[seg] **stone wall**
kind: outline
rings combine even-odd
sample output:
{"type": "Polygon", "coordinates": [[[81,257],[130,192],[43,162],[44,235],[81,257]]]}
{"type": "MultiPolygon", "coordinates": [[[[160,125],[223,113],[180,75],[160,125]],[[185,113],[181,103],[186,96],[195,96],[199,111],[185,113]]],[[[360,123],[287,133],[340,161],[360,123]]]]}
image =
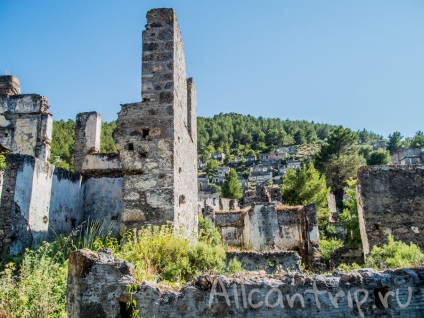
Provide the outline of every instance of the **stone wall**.
{"type": "Polygon", "coordinates": [[[423,189],[424,179],[424,165],[418,165],[416,166],[369,166],[360,168],[358,172],[357,195],[359,217],[363,247],[365,255],[369,254],[373,246],[381,246],[388,242],[388,235],[392,234],[395,240],[399,240],[408,244],[412,242],[416,244],[424,251],[424,193],[423,189]]]}
{"type": "Polygon", "coordinates": [[[37,157],[42,160],[47,161],[50,156],[50,146],[52,135],[52,128],[53,120],[51,115],[48,110],[49,106],[47,99],[42,96],[34,94],[24,94],[20,95],[20,87],[16,87],[15,76],[0,76],[0,145],[14,153],[25,154],[37,157]]]}
{"type": "Polygon", "coordinates": [[[90,178],[84,178],[83,182],[84,186],[83,199],[83,220],[100,220],[105,227],[112,226],[113,228],[113,234],[118,234],[121,226],[121,213],[124,207],[124,203],[122,201],[122,193],[123,177],[92,177],[90,178]]]}
{"type": "Polygon", "coordinates": [[[101,115],[96,112],[87,112],[83,113],[79,113],[76,119],[74,157],[74,168],[75,172],[83,174],[85,176],[89,176],[122,177],[122,169],[118,154],[112,154],[100,153],[101,123],[101,115]]]}
{"type": "Polygon", "coordinates": [[[16,77],[12,75],[2,75],[4,76],[0,76],[0,95],[19,95],[21,92],[20,83],[17,77],[16,77]]]}
{"type": "Polygon", "coordinates": [[[357,247],[351,246],[344,246],[333,250],[330,254],[330,269],[336,268],[342,264],[351,265],[354,263],[360,265],[364,265],[364,255],[362,249],[357,247]]]}
{"type": "Polygon", "coordinates": [[[123,207],[122,200],[122,178],[110,178],[106,177],[90,178],[84,178],[80,175],[56,167],[49,163],[27,155],[9,154],[7,158],[7,167],[4,174],[0,212],[0,251],[8,251],[14,255],[22,252],[24,248],[33,246],[41,241],[60,234],[67,235],[82,222],[88,220],[98,220],[106,226],[112,221],[119,221],[120,212],[123,207]]]}
{"type": "Polygon", "coordinates": [[[296,252],[288,251],[265,252],[261,253],[260,252],[242,251],[237,251],[233,252],[226,252],[227,265],[232,259],[236,259],[241,262],[243,269],[250,271],[260,271],[262,270],[269,274],[273,274],[279,272],[300,271],[301,258],[296,252]]]}
{"type": "Polygon", "coordinates": [[[224,243],[231,246],[243,246],[246,248],[257,251],[279,250],[282,251],[293,250],[298,252],[302,257],[303,261],[309,268],[317,266],[321,263],[321,258],[319,248],[319,237],[317,213],[317,209],[315,204],[304,206],[291,207],[278,204],[259,204],[241,209],[231,211],[214,211],[214,223],[221,235],[224,243]]]}
{"type": "Polygon", "coordinates": [[[177,291],[171,288],[153,283],[137,283],[131,272],[131,264],[114,259],[109,250],[105,250],[95,253],[88,250],[82,250],[71,253],[68,270],[67,307],[69,318],[98,317],[106,318],[129,317],[132,310],[126,308],[126,302],[133,300],[140,317],[241,317],[322,317],[422,317],[424,310],[424,300],[422,296],[424,292],[424,268],[388,270],[381,273],[371,269],[365,269],[349,272],[340,272],[328,275],[318,275],[308,276],[297,272],[274,275],[250,275],[243,273],[229,277],[204,275],[187,284],[183,289],[177,291]],[[132,294],[128,294],[128,285],[137,285],[132,294]]]}
{"type": "Polygon", "coordinates": [[[183,228],[189,236],[197,232],[197,159],[196,110],[194,82],[186,79],[185,63],[182,40],[176,17],[173,9],[155,9],[148,12],[146,29],[143,33],[142,80],[142,103],[123,104],[118,116],[117,126],[114,132],[114,141],[118,148],[124,175],[123,182],[123,199],[125,206],[122,212],[122,221],[124,228],[139,227],[146,224],[160,225],[170,221],[174,222],[175,226],[183,228]]]}

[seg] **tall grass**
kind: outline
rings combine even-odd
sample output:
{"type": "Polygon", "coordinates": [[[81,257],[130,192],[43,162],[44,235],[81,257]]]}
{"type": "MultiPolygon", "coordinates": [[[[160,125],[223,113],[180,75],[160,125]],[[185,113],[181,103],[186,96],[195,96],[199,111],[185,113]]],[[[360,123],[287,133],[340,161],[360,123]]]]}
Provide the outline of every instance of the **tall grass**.
{"type": "MultiPolygon", "coordinates": [[[[23,318],[65,317],[66,289],[68,257],[73,250],[84,248],[95,250],[106,247],[110,248],[114,251],[115,257],[134,263],[134,273],[139,280],[153,280],[180,285],[202,273],[225,273],[225,253],[220,236],[211,221],[202,219],[199,223],[199,239],[196,243],[186,239],[182,234],[174,231],[172,224],[161,226],[148,226],[139,230],[129,231],[119,240],[112,236],[114,224],[107,226],[97,221],[92,222],[88,221],[78,228],[68,237],[58,236],[55,241],[50,243],[46,242],[34,250],[27,249],[20,258],[5,265],[0,271],[0,318],[23,318]]],[[[241,271],[241,265],[233,260],[229,269],[233,271],[241,271]]]]}

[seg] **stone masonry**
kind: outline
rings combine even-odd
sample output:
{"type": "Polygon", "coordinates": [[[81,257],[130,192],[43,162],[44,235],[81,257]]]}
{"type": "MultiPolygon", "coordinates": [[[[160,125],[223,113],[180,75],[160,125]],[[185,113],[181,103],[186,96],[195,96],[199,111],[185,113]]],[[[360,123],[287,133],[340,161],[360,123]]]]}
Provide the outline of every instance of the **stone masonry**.
{"type": "Polygon", "coordinates": [[[388,242],[388,238],[389,234],[393,235],[394,239],[402,241],[408,244],[412,242],[418,245],[424,252],[424,165],[411,165],[407,166],[368,166],[360,168],[358,172],[357,195],[359,219],[363,246],[365,256],[369,254],[373,246],[381,246],[388,242]]]}
{"type": "Polygon", "coordinates": [[[184,51],[181,35],[173,9],[155,9],[146,14],[148,22],[143,35],[143,83],[142,92],[143,102],[123,105],[113,137],[120,154],[100,154],[101,115],[95,112],[79,113],[76,120],[75,139],[75,173],[70,173],[47,162],[50,150],[52,116],[48,111],[49,105],[44,97],[37,95],[20,95],[19,80],[13,76],[0,76],[0,145],[12,152],[7,159],[7,167],[4,174],[0,212],[0,253],[4,251],[14,254],[18,254],[42,240],[48,239],[50,232],[67,235],[82,222],[98,220],[107,226],[112,223],[123,231],[129,228],[140,227],[147,224],[161,225],[171,221],[189,236],[197,236],[197,153],[196,92],[193,80],[186,78],[184,51]]]}
{"type": "Polygon", "coordinates": [[[148,12],[146,29],[143,33],[142,82],[142,102],[122,105],[113,137],[118,149],[124,175],[123,186],[123,200],[125,207],[122,213],[122,221],[123,229],[134,228],[147,224],[160,225],[170,221],[189,235],[197,232],[197,138],[195,88],[193,80],[186,78],[184,51],[182,40],[174,9],[156,9],[148,12]]]}
{"type": "Polygon", "coordinates": [[[319,318],[338,317],[398,317],[409,318],[422,317],[424,313],[424,301],[422,296],[424,292],[424,268],[388,270],[380,272],[370,269],[363,269],[350,272],[338,272],[327,275],[305,275],[298,272],[269,275],[242,273],[230,277],[204,275],[185,285],[183,289],[177,290],[155,283],[139,283],[132,274],[131,264],[113,258],[110,250],[105,249],[95,253],[88,250],[81,250],[73,252],[70,257],[68,271],[67,310],[69,318],[92,317],[110,318],[128,317],[137,310],[140,317],[194,317],[251,317],[315,317],[319,318]],[[126,303],[134,299],[135,308],[127,310],[126,303]],[[128,286],[136,286],[130,295],[128,286]]]}
{"type": "Polygon", "coordinates": [[[76,119],[75,136],[74,159],[74,166],[75,172],[83,174],[85,176],[92,176],[97,177],[101,176],[114,177],[122,177],[122,168],[118,154],[112,153],[100,153],[101,123],[101,115],[96,112],[86,112],[78,114],[76,119]]]}
{"type": "Polygon", "coordinates": [[[52,116],[48,111],[49,107],[48,101],[45,97],[35,94],[20,94],[20,84],[18,79],[14,76],[7,75],[5,76],[0,76],[0,143],[2,147],[14,153],[25,154],[33,156],[42,160],[47,161],[50,156],[50,146],[52,135],[52,125],[53,121],[52,116]]]}
{"type": "Polygon", "coordinates": [[[257,251],[295,251],[302,257],[302,261],[309,268],[314,268],[319,267],[322,261],[320,256],[317,210],[316,204],[311,204],[304,206],[286,206],[281,204],[269,203],[258,203],[241,209],[225,211],[214,211],[213,219],[214,223],[221,235],[224,243],[231,246],[242,246],[250,250],[257,251]]]}

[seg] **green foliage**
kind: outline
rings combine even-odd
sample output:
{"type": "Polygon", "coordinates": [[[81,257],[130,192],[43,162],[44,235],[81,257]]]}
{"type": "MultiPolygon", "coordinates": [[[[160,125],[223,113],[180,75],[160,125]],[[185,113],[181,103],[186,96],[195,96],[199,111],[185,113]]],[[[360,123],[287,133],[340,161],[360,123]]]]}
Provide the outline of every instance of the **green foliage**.
{"type": "Polygon", "coordinates": [[[6,157],[9,152],[8,150],[0,145],[0,171],[2,171],[6,169],[6,157]]]}
{"type": "MultiPolygon", "coordinates": [[[[251,155],[252,151],[256,153],[265,152],[270,152],[280,147],[290,145],[307,143],[312,144],[320,141],[324,141],[335,127],[330,125],[304,121],[299,121],[283,120],[276,118],[268,118],[248,116],[233,113],[223,114],[222,113],[211,118],[198,117],[198,150],[201,155],[212,144],[215,149],[230,149],[234,155],[251,155]]],[[[364,130],[353,134],[360,135],[362,140],[367,141],[372,141],[383,140],[382,136],[364,130]]]]}
{"type": "Polygon", "coordinates": [[[315,155],[315,163],[318,170],[326,175],[327,185],[331,187],[338,200],[342,199],[343,187],[346,185],[346,181],[350,178],[356,177],[357,170],[360,166],[365,165],[365,160],[358,152],[356,145],[358,138],[356,134],[349,129],[341,127],[337,127],[330,135],[327,140],[326,144],[322,146],[321,150],[315,155]]]}
{"type": "Polygon", "coordinates": [[[211,160],[210,158],[206,163],[205,171],[209,178],[210,179],[215,175],[217,171],[219,166],[220,166],[220,162],[216,160],[211,160]]]}
{"type": "Polygon", "coordinates": [[[73,170],[73,156],[75,140],[75,122],[72,120],[65,121],[62,120],[58,121],[53,121],[53,130],[51,148],[51,153],[50,162],[55,164],[62,168],[69,170],[73,170]]]}
{"type": "Polygon", "coordinates": [[[339,265],[338,268],[339,269],[343,271],[347,271],[345,272],[356,270],[362,268],[362,266],[357,264],[358,263],[353,263],[350,265],[342,263],[342,264],[339,265]]]}
{"type": "Polygon", "coordinates": [[[330,259],[330,253],[336,249],[341,247],[344,245],[342,240],[335,239],[331,239],[321,238],[320,240],[320,244],[321,254],[325,261],[329,261],[330,259]]]}
{"type": "Polygon", "coordinates": [[[388,240],[388,244],[385,244],[381,247],[374,246],[367,260],[367,265],[378,269],[395,268],[418,267],[424,265],[424,255],[421,251],[419,247],[412,242],[408,245],[400,241],[395,241],[392,235],[389,235],[388,240]]]}
{"type": "Polygon", "coordinates": [[[305,132],[302,130],[298,130],[294,135],[293,137],[296,144],[301,145],[306,143],[306,139],[305,132]]]}
{"type": "Polygon", "coordinates": [[[362,247],[362,243],[359,222],[357,203],[356,196],[356,180],[349,180],[345,189],[345,194],[348,198],[344,200],[344,207],[343,211],[340,216],[342,223],[343,228],[346,230],[346,237],[347,245],[362,247]]]}
{"type": "Polygon", "coordinates": [[[410,142],[409,147],[414,148],[420,148],[424,147],[424,133],[421,131],[417,131],[415,135],[410,142]]]}
{"type": "MultiPolygon", "coordinates": [[[[71,120],[65,121],[61,120],[53,122],[53,131],[51,147],[51,155],[50,162],[61,168],[73,171],[74,161],[73,155],[75,140],[75,121],[71,120]]],[[[101,152],[112,153],[116,153],[117,150],[112,137],[112,133],[116,126],[116,122],[102,122],[101,143],[101,152]]]]}
{"type": "Polygon", "coordinates": [[[320,229],[324,227],[328,220],[329,214],[329,210],[326,208],[327,204],[327,198],[330,188],[326,186],[326,180],[315,168],[313,163],[309,162],[302,165],[301,169],[297,171],[292,169],[288,170],[283,179],[283,184],[281,188],[282,197],[282,201],[287,204],[294,205],[304,205],[315,202],[318,208],[319,224],[320,229]]]}
{"type": "Polygon", "coordinates": [[[161,226],[149,226],[137,231],[128,232],[124,237],[124,240],[119,249],[116,256],[133,263],[136,276],[139,280],[151,279],[158,277],[163,280],[184,282],[194,278],[198,274],[208,271],[213,272],[218,272],[223,270],[224,266],[225,252],[222,245],[213,245],[209,243],[209,236],[203,236],[207,241],[200,240],[196,243],[191,242],[180,233],[175,233],[172,224],[161,226]]]}
{"type": "Polygon", "coordinates": [[[372,151],[366,159],[367,165],[386,165],[391,163],[391,158],[390,153],[388,150],[380,148],[381,149],[375,150],[377,151],[372,151]]]}
{"type": "Polygon", "coordinates": [[[16,317],[66,317],[65,307],[66,295],[67,273],[67,260],[70,249],[70,244],[63,245],[64,240],[61,238],[52,243],[44,243],[37,249],[33,251],[27,249],[18,264],[8,263],[0,274],[0,316],[13,318],[16,317]]]}
{"type": "Polygon", "coordinates": [[[394,133],[389,135],[388,138],[389,138],[387,146],[387,148],[389,151],[391,155],[392,155],[398,151],[402,146],[402,141],[403,137],[400,132],[396,131],[394,133]]]}
{"type": "Polygon", "coordinates": [[[212,246],[216,246],[221,245],[222,241],[221,240],[221,236],[219,232],[211,220],[206,218],[200,217],[198,223],[198,227],[199,235],[198,239],[201,241],[206,242],[212,246]]]}
{"type": "Polygon", "coordinates": [[[324,177],[316,170],[313,163],[309,162],[303,164],[300,170],[289,169],[283,178],[282,193],[282,199],[284,203],[295,205],[303,205],[315,202],[318,206],[325,207],[327,203],[327,196],[330,190],[326,185],[324,177]]]}
{"type": "Polygon", "coordinates": [[[233,274],[241,272],[245,271],[244,270],[241,263],[238,259],[234,258],[229,261],[226,272],[228,273],[226,274],[233,274]]]}
{"type": "Polygon", "coordinates": [[[112,135],[113,132],[116,127],[116,121],[111,121],[113,122],[102,122],[101,140],[101,144],[100,151],[103,153],[116,153],[117,149],[113,140],[112,135]]]}
{"type": "Polygon", "coordinates": [[[238,181],[238,178],[237,173],[235,169],[231,168],[229,173],[222,187],[221,192],[222,197],[230,199],[235,199],[239,200],[241,199],[243,195],[242,190],[238,181]]]}
{"type": "MultiPolygon", "coordinates": [[[[270,152],[282,146],[306,143],[310,144],[323,142],[335,127],[330,125],[304,121],[295,121],[249,116],[231,113],[227,114],[222,113],[211,118],[198,117],[198,152],[202,161],[206,163],[210,158],[210,154],[214,152],[224,152],[230,159],[229,155],[256,155],[262,152],[270,152]]],[[[71,120],[65,121],[61,120],[53,122],[52,157],[51,162],[57,164],[66,169],[73,170],[73,154],[75,138],[75,121],[71,120]]],[[[112,133],[116,126],[116,122],[102,122],[101,145],[101,152],[113,153],[117,151],[113,142],[112,133]]],[[[362,140],[373,141],[382,140],[382,137],[371,132],[365,130],[356,133],[362,140]]]]}

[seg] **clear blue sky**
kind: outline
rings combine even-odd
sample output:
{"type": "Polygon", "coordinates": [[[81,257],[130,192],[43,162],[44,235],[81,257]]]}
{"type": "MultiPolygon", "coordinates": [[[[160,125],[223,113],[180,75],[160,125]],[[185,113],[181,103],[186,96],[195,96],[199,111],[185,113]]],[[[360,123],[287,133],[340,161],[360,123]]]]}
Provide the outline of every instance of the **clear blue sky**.
{"type": "Polygon", "coordinates": [[[141,33],[145,24],[145,14],[149,9],[157,7],[175,7],[185,44],[188,75],[194,77],[198,91],[198,116],[210,116],[223,112],[233,112],[258,116],[297,119],[343,125],[355,130],[365,128],[386,136],[397,129],[407,136],[412,136],[418,130],[424,130],[424,1],[360,0],[351,1],[299,0],[250,1],[246,0],[176,0],[172,1],[134,0],[115,1],[95,0],[50,1],[44,0],[0,0],[0,72],[17,75],[20,80],[23,93],[39,93],[48,98],[55,119],[74,119],[78,112],[95,110],[101,113],[105,121],[114,120],[121,104],[140,100],[141,56],[141,33]]]}

